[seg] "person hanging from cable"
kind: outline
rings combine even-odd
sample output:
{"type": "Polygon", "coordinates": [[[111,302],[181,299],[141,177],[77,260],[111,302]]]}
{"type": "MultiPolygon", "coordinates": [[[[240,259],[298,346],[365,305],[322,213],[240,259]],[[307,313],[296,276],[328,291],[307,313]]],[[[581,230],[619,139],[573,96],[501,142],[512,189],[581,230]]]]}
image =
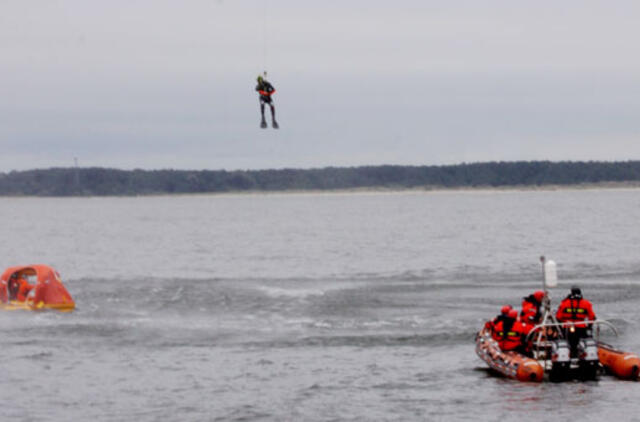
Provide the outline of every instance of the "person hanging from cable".
{"type": "Polygon", "coordinates": [[[257,78],[257,85],[255,89],[259,94],[259,98],[261,114],[262,119],[261,122],[261,128],[267,128],[267,124],[265,118],[265,103],[269,105],[271,111],[272,123],[272,127],[277,130],[279,126],[275,118],[275,107],[273,101],[271,97],[276,91],[274,87],[260,74],[257,78]]]}

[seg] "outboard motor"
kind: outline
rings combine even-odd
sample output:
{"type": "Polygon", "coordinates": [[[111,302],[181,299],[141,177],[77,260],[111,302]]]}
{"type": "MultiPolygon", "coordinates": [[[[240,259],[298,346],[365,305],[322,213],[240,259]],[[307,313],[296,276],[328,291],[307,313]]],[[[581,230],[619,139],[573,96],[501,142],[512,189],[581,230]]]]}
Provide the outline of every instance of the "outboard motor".
{"type": "Polygon", "coordinates": [[[593,380],[597,379],[599,364],[598,349],[596,341],[592,338],[582,338],[578,344],[578,353],[580,377],[586,380],[593,380]]]}
{"type": "Polygon", "coordinates": [[[552,342],[551,356],[552,366],[550,374],[550,380],[555,382],[559,381],[563,381],[569,378],[569,374],[571,365],[570,349],[567,341],[563,339],[559,339],[552,342]]]}
{"type": "Polygon", "coordinates": [[[598,354],[598,350],[596,341],[592,338],[584,338],[579,341],[578,347],[579,359],[582,361],[599,361],[598,354]]]}
{"type": "Polygon", "coordinates": [[[570,351],[569,346],[566,340],[560,339],[552,342],[552,363],[569,363],[571,360],[570,355],[570,351]]]}

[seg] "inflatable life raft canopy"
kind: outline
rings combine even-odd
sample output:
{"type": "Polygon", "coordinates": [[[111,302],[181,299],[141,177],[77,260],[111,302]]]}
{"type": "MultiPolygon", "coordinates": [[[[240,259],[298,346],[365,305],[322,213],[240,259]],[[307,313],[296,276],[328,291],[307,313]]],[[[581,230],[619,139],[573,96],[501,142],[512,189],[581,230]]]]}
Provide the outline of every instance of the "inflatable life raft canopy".
{"type": "Polygon", "coordinates": [[[75,307],[75,303],[67,290],[63,284],[59,274],[55,269],[45,265],[30,265],[28,266],[19,266],[11,267],[5,270],[0,277],[0,306],[7,310],[17,309],[36,310],[53,309],[61,311],[72,311],[75,307]],[[8,286],[10,277],[14,274],[27,280],[30,284],[34,285],[25,301],[10,300],[8,286]]]}

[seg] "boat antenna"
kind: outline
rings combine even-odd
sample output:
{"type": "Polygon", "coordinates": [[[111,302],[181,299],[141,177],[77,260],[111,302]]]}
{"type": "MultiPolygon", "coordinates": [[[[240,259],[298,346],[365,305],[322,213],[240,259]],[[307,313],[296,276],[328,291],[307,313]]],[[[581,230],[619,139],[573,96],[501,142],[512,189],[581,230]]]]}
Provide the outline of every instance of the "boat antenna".
{"type": "Polygon", "coordinates": [[[546,318],[546,317],[550,312],[550,302],[548,289],[546,281],[546,276],[545,265],[546,259],[543,254],[540,258],[542,274],[542,280],[543,290],[545,294],[543,300],[542,304],[544,309],[543,318],[543,322],[546,318]]]}
{"type": "MultiPolygon", "coordinates": [[[[542,313],[542,317],[538,325],[543,327],[536,332],[534,342],[537,350],[533,353],[544,356],[546,353],[541,345],[545,344],[548,340],[548,335],[547,324],[553,325],[556,321],[551,309],[551,304],[550,300],[549,289],[557,285],[557,279],[555,263],[550,260],[546,260],[545,256],[540,256],[541,267],[542,271],[542,281],[544,293],[545,293],[542,302],[543,311],[542,313]]],[[[545,365],[545,370],[548,369],[545,365]]]]}
{"type": "Polygon", "coordinates": [[[541,256],[540,260],[542,268],[542,274],[543,288],[545,293],[545,297],[544,302],[545,313],[550,312],[550,297],[549,293],[551,288],[557,287],[557,278],[556,263],[551,260],[546,260],[545,256],[541,256]]]}

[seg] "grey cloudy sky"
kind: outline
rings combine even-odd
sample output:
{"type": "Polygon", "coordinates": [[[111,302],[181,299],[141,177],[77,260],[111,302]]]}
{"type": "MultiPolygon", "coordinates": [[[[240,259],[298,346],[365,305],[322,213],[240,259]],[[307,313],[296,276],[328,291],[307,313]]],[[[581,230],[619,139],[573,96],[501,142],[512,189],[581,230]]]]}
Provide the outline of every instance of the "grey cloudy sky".
{"type": "Polygon", "coordinates": [[[407,1],[354,0],[309,2],[301,0],[39,0],[0,0],[0,164],[2,171],[72,165],[75,156],[81,165],[126,168],[233,169],[340,166],[375,164],[440,164],[495,160],[640,160],[640,57],[638,53],[640,1],[541,0],[535,1],[491,0],[407,1]],[[275,97],[281,130],[260,130],[255,78],[264,68],[277,90],[275,97]]]}

